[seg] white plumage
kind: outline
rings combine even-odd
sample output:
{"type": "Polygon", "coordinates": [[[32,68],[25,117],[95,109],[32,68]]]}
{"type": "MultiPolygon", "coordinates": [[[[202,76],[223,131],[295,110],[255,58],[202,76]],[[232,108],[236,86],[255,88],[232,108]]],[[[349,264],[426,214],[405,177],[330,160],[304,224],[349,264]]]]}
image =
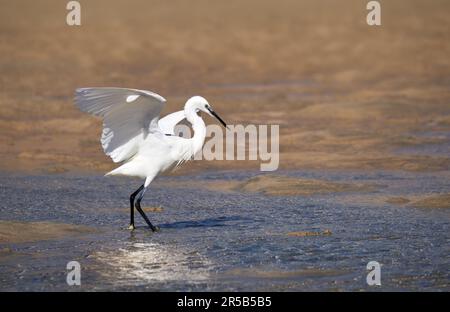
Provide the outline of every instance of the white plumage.
{"type": "MultiPolygon", "coordinates": [[[[212,109],[208,102],[203,97],[195,96],[189,99],[186,103],[183,110],[170,114],[161,119],[158,118],[166,101],[162,96],[150,91],[121,88],[80,88],[76,90],[75,102],[79,109],[90,114],[103,118],[103,129],[101,137],[101,142],[104,152],[116,163],[122,162],[122,165],[105,175],[118,175],[135,176],[145,179],[144,185],[130,197],[132,216],[130,227],[134,228],[133,209],[134,196],[140,194],[135,207],[140,212],[140,202],[147,187],[156,176],[163,172],[171,169],[190,159],[202,148],[206,134],[206,127],[201,117],[197,113],[201,111],[215,117],[226,127],[225,123],[212,109]],[[174,136],[174,127],[185,118],[190,122],[194,131],[194,136],[190,139],[174,136]]],[[[155,229],[143,214],[144,218],[153,230],[155,229]]]]}

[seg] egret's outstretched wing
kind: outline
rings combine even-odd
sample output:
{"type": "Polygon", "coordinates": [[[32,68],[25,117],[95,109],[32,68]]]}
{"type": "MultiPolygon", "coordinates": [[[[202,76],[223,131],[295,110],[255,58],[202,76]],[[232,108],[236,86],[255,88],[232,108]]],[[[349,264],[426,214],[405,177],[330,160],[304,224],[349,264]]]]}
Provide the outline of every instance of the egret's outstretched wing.
{"type": "Polygon", "coordinates": [[[158,125],[161,130],[166,134],[175,135],[174,130],[175,130],[175,126],[184,119],[185,119],[185,115],[184,110],[182,110],[170,114],[165,116],[166,117],[162,118],[158,121],[158,125]]]}
{"type": "Polygon", "coordinates": [[[101,143],[105,154],[111,157],[114,162],[119,162],[127,160],[135,154],[138,150],[140,142],[150,133],[160,131],[157,124],[160,113],[166,100],[158,94],[149,91],[123,88],[80,88],[76,90],[75,99],[76,105],[83,111],[103,118],[103,130],[101,138],[101,143]]]}

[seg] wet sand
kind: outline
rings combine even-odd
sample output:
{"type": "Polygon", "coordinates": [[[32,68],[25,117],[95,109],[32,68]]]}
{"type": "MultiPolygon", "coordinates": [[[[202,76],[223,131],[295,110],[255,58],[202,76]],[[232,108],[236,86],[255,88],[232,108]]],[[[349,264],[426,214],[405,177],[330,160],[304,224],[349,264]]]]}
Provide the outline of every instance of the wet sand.
{"type": "Polygon", "coordinates": [[[390,204],[403,205],[411,207],[423,208],[432,209],[450,209],[450,194],[446,194],[428,195],[418,195],[407,198],[403,197],[392,197],[387,199],[386,202],[390,204]]]}
{"type": "Polygon", "coordinates": [[[291,232],[287,233],[288,236],[299,237],[318,236],[325,236],[332,235],[332,233],[330,230],[326,230],[322,232],[303,231],[291,232]]]}
{"type": "MultiPolygon", "coordinates": [[[[447,170],[450,166],[450,92],[448,86],[450,82],[450,21],[447,15],[449,1],[439,0],[424,5],[420,0],[403,0],[383,3],[382,27],[370,27],[365,23],[366,5],[357,0],[340,3],[328,0],[314,1],[236,1],[212,4],[208,1],[159,3],[137,0],[129,2],[104,0],[83,4],[82,27],[69,27],[64,22],[66,10],[57,0],[48,0],[30,3],[19,0],[4,3],[0,15],[0,67],[3,74],[0,80],[0,170],[45,173],[108,171],[115,166],[102,152],[98,137],[101,131],[101,122],[76,110],[72,102],[74,89],[83,86],[121,86],[155,90],[168,99],[166,113],[180,109],[187,98],[194,94],[204,95],[229,124],[280,124],[280,165],[282,169],[345,169],[427,171],[447,170]],[[192,18],[186,18],[186,10],[192,11],[192,18]]],[[[259,169],[259,161],[194,161],[183,167],[177,174],[208,169],[259,169]]]]}
{"type": "Polygon", "coordinates": [[[415,207],[424,208],[435,208],[450,209],[450,194],[446,193],[448,194],[441,194],[430,196],[425,197],[414,202],[411,205],[415,207]]]}
{"type": "Polygon", "coordinates": [[[95,229],[84,226],[79,226],[75,225],[51,222],[27,222],[5,221],[0,220],[0,244],[9,243],[17,243],[41,241],[43,240],[60,239],[69,236],[78,236],[84,234],[90,234],[95,232],[95,229]]]}
{"type": "MultiPolygon", "coordinates": [[[[343,183],[338,183],[330,181],[313,179],[302,179],[285,176],[269,174],[261,174],[244,181],[236,180],[223,180],[205,181],[194,186],[212,190],[226,192],[241,192],[258,193],[266,195],[281,196],[302,195],[304,196],[318,194],[324,194],[344,192],[372,192],[377,190],[377,185],[356,183],[351,184],[343,183]]],[[[190,186],[180,181],[172,181],[170,182],[163,182],[165,186],[173,188],[187,188],[190,186]]]]}

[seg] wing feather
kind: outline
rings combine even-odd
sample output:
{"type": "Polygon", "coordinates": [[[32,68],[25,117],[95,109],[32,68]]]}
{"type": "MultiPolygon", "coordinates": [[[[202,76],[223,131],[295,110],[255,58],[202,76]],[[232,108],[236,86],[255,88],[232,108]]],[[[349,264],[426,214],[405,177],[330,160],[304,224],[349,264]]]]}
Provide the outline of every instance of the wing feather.
{"type": "Polygon", "coordinates": [[[166,101],[163,97],[153,92],[143,90],[120,88],[111,88],[80,88],[76,90],[75,97],[75,102],[79,109],[90,114],[103,118],[103,129],[101,139],[101,143],[105,154],[111,157],[114,162],[119,162],[127,160],[133,156],[139,149],[139,143],[143,141],[148,134],[154,132],[159,132],[158,123],[159,115],[166,101]]]}

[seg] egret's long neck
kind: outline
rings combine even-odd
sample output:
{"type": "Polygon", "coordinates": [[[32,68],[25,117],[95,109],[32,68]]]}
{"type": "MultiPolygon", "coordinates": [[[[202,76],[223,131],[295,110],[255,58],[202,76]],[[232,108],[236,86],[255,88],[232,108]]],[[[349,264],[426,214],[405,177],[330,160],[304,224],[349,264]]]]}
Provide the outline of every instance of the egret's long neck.
{"type": "Polygon", "coordinates": [[[193,146],[193,154],[194,154],[201,150],[202,147],[206,136],[206,129],[205,124],[201,117],[198,116],[196,112],[192,109],[186,108],[185,111],[186,118],[191,124],[194,132],[194,136],[191,139],[193,146]]]}

